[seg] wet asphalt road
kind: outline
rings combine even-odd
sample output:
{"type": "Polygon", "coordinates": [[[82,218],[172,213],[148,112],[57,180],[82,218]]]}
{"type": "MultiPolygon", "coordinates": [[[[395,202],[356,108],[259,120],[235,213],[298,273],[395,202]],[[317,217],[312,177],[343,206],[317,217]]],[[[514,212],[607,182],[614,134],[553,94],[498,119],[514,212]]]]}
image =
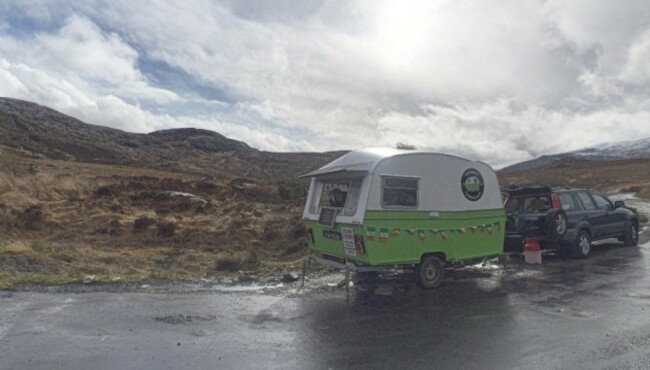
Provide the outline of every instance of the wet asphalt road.
{"type": "Polygon", "coordinates": [[[641,247],[603,246],[587,260],[568,260],[547,256],[543,267],[513,263],[504,268],[499,266],[473,267],[450,271],[443,287],[432,291],[422,291],[414,285],[409,276],[392,276],[353,287],[349,290],[332,287],[341,275],[330,275],[312,279],[303,291],[296,293],[296,286],[263,288],[243,287],[234,291],[218,292],[219,286],[204,286],[201,292],[157,293],[155,289],[140,288],[130,292],[56,293],[0,292],[0,369],[254,369],[258,368],[305,369],[372,368],[507,369],[650,369],[650,244],[645,236],[641,247]]]}

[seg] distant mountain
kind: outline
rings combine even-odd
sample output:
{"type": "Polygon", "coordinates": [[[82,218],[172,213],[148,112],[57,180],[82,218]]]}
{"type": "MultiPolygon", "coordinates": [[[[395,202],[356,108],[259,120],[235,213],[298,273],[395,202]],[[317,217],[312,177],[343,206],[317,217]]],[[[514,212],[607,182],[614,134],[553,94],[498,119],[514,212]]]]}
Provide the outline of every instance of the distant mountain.
{"type": "Polygon", "coordinates": [[[259,151],[240,141],[232,140],[218,133],[206,130],[187,128],[165,130],[144,134],[131,133],[106,127],[89,124],[46,107],[30,102],[7,98],[0,98],[0,145],[17,149],[26,155],[42,158],[123,165],[169,170],[206,176],[235,177],[244,177],[261,180],[291,180],[336,158],[346,152],[306,153],[283,153],[259,151]]]}
{"type": "Polygon", "coordinates": [[[605,143],[592,147],[575,151],[551,155],[547,155],[531,160],[523,162],[503,168],[500,172],[504,173],[525,171],[544,167],[561,166],[563,162],[578,160],[605,161],[632,159],[646,159],[650,158],[650,138],[636,140],[612,143],[605,143]]]}

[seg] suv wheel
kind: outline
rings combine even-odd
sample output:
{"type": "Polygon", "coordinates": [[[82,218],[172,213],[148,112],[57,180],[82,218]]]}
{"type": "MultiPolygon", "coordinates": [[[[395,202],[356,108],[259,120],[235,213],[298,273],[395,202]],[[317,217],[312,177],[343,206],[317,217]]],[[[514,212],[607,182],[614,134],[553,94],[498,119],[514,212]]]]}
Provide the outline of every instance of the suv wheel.
{"type": "Polygon", "coordinates": [[[434,288],[440,285],[443,280],[444,276],[444,266],[442,260],[435,256],[425,256],[416,270],[417,275],[419,282],[423,288],[428,289],[434,288]]]}
{"type": "Polygon", "coordinates": [[[639,233],[637,224],[633,221],[632,221],[628,223],[627,229],[624,240],[623,241],[625,246],[635,246],[638,244],[639,238],[639,233]]]}
{"type": "Polygon", "coordinates": [[[575,241],[571,249],[571,258],[587,258],[590,254],[592,249],[591,244],[591,238],[589,234],[586,230],[580,230],[575,241]]]}
{"type": "Polygon", "coordinates": [[[561,239],[566,234],[567,228],[567,217],[565,212],[561,209],[556,210],[552,209],[546,214],[545,219],[545,227],[547,236],[556,241],[561,239]]]}

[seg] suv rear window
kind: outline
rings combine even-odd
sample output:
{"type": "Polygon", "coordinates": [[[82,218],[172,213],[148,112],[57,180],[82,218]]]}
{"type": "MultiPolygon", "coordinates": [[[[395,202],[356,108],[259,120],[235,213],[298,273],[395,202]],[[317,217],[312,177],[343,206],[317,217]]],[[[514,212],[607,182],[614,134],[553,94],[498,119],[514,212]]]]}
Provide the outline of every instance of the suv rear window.
{"type": "Polygon", "coordinates": [[[536,196],[534,197],[528,197],[524,199],[522,210],[527,211],[547,211],[549,208],[549,201],[547,196],[536,196]]]}
{"type": "Polygon", "coordinates": [[[532,212],[541,212],[549,210],[550,204],[548,196],[544,195],[528,195],[526,196],[510,196],[507,200],[505,206],[506,213],[510,214],[518,210],[532,212]]]}

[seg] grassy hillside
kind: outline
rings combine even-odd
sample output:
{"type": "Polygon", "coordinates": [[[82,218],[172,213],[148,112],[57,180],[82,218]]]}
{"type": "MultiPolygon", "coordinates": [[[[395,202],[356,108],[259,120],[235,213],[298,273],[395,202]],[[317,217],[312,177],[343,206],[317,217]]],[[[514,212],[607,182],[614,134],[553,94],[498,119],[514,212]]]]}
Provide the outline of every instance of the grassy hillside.
{"type": "Polygon", "coordinates": [[[241,269],[255,275],[283,269],[298,262],[304,255],[304,231],[300,221],[305,185],[295,182],[273,182],[248,179],[217,179],[160,170],[123,166],[31,158],[12,148],[0,147],[0,288],[26,283],[56,283],[80,281],[93,274],[99,281],[157,279],[190,279],[237,274],[241,269]]]}
{"type": "Polygon", "coordinates": [[[184,128],[158,131],[147,134],[138,134],[85,123],[43,106],[15,99],[0,98],[0,145],[15,148],[25,155],[35,158],[118,165],[180,172],[193,175],[221,179],[245,178],[267,181],[287,180],[294,181],[298,175],[318,167],[340,156],[343,152],[313,153],[280,153],[259,151],[242,142],[227,138],[216,132],[191,128],[184,128]]]}

